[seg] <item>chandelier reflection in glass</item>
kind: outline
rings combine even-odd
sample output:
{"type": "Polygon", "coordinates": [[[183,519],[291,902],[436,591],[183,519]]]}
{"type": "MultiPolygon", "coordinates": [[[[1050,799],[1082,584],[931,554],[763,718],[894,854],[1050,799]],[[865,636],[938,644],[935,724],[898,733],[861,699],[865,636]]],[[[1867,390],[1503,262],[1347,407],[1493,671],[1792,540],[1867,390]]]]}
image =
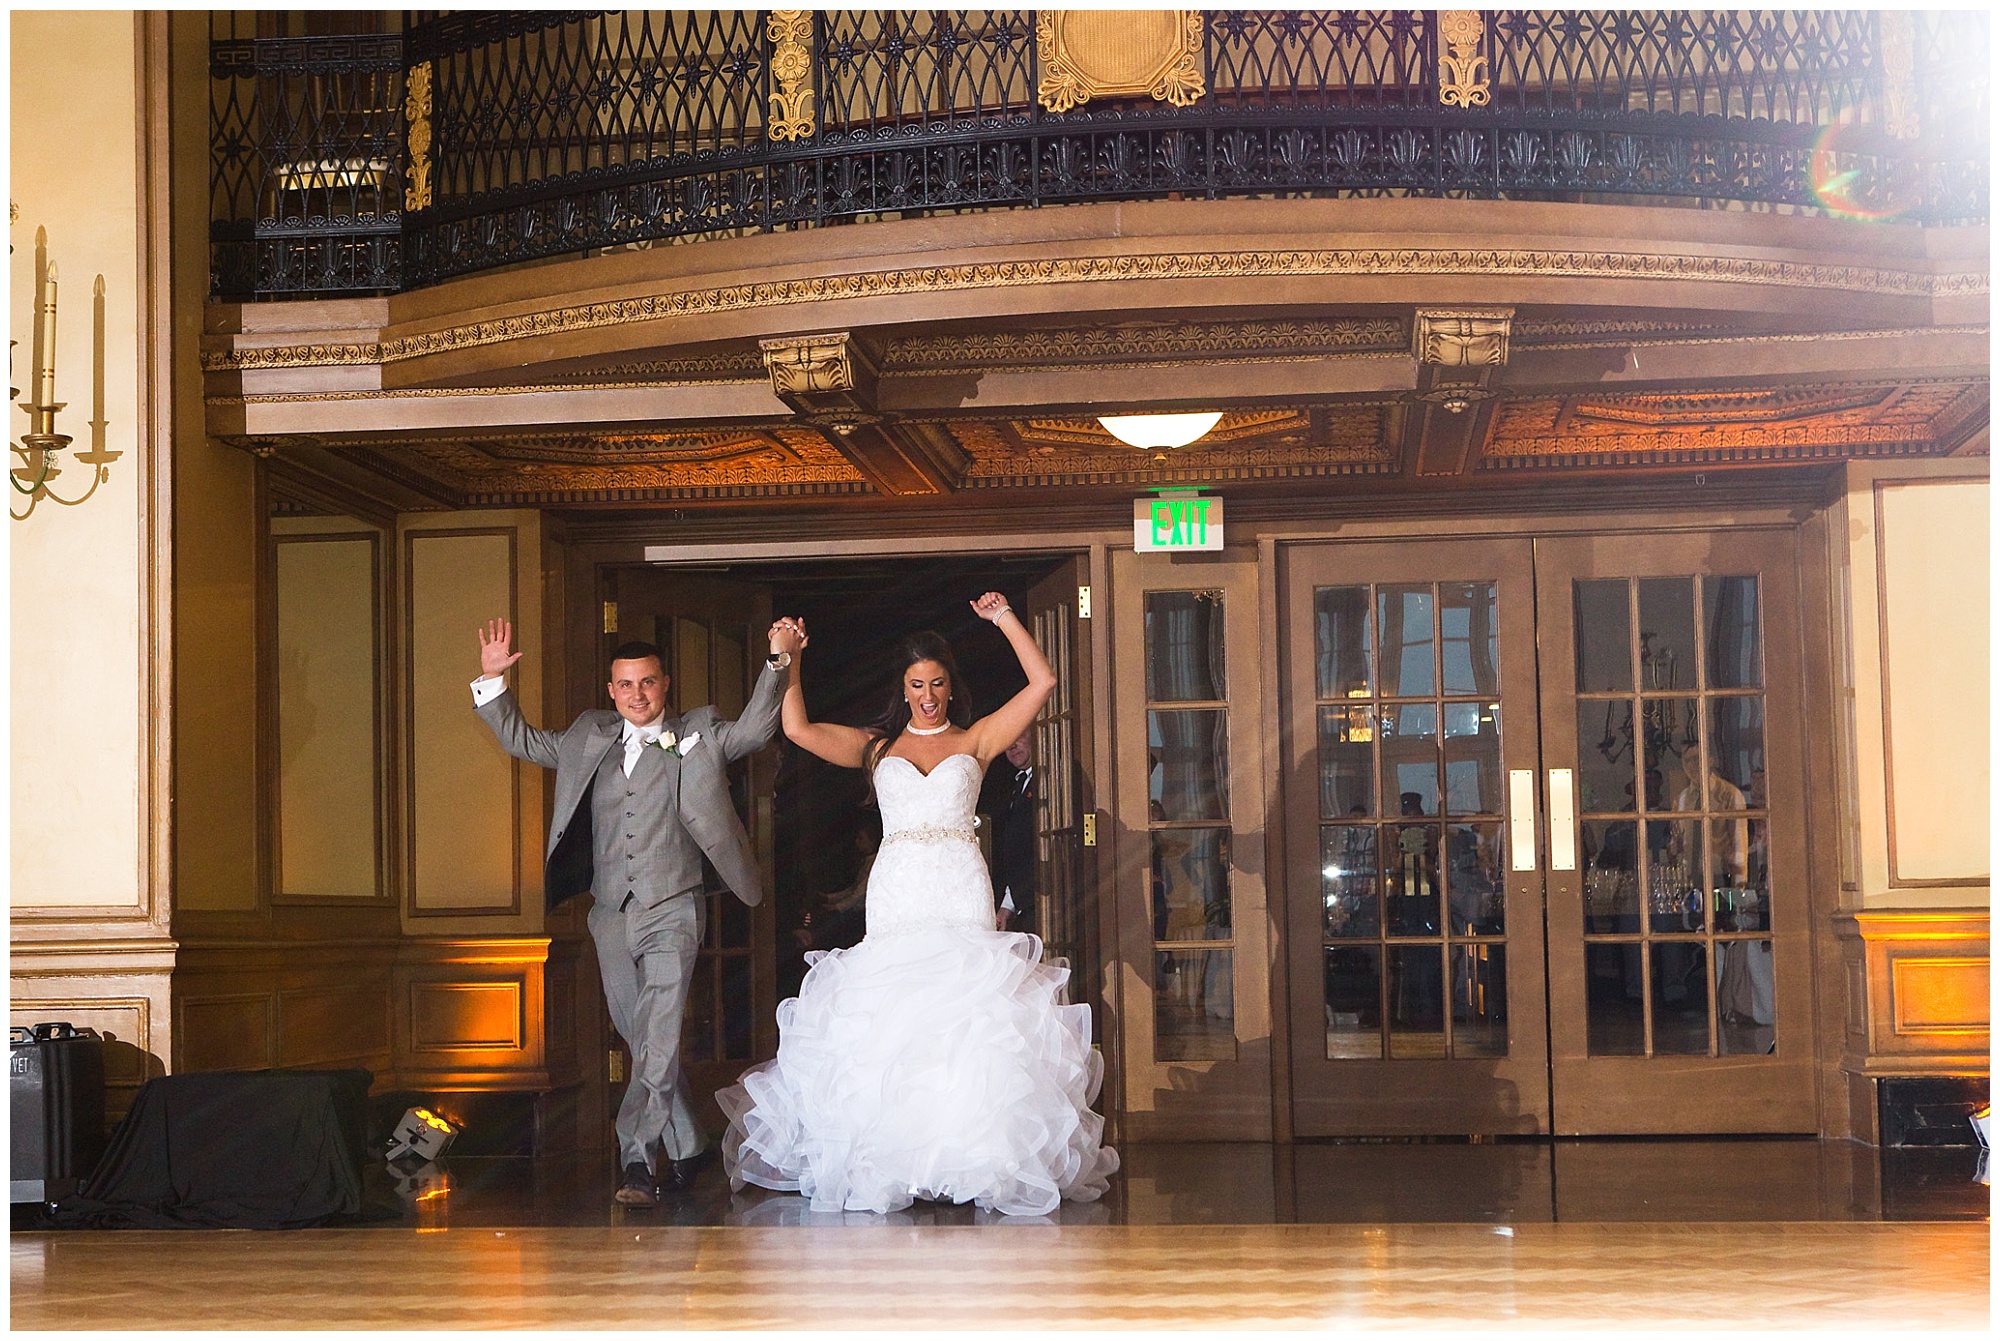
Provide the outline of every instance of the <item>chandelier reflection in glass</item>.
{"type": "MultiPolygon", "coordinates": [[[[45,497],[64,507],[83,504],[109,476],[108,466],[123,453],[106,449],[105,384],[105,286],[102,274],[96,276],[93,288],[93,412],[90,449],[75,456],[75,463],[91,470],[91,483],[79,497],[63,498],[50,485],[62,472],[57,457],[74,439],[56,431],[56,416],[66,405],[54,401],[58,276],[57,266],[47,256],[46,228],[37,228],[35,246],[35,297],[33,311],[33,360],[29,403],[18,406],[29,418],[28,430],[9,446],[21,462],[11,470],[10,481],[16,493],[27,498],[26,510],[9,513],[15,520],[25,520],[45,497]]],[[[19,389],[10,386],[10,401],[18,401],[19,389]]]]}
{"type": "Polygon", "coordinates": [[[1098,421],[1102,427],[1120,441],[1130,446],[1145,449],[1170,449],[1188,445],[1212,430],[1222,417],[1220,412],[1152,414],[1101,416],[1098,421]]]}

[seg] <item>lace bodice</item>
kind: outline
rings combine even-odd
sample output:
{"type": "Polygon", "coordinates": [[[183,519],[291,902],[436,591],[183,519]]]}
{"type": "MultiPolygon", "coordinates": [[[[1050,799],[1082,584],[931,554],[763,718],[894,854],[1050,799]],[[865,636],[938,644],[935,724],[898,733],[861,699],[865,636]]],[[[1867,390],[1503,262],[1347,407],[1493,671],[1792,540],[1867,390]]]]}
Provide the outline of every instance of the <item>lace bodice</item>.
{"type": "Polygon", "coordinates": [[[899,832],[920,829],[973,831],[973,817],[983,775],[975,755],[957,753],[940,761],[928,776],[909,760],[888,755],[875,768],[875,788],[881,811],[885,841],[899,832]]]}
{"type": "Polygon", "coordinates": [[[890,755],[877,764],[873,778],[883,823],[883,839],[870,876],[867,897],[867,929],[869,937],[940,926],[959,926],[992,931],[994,922],[990,879],[976,840],[974,813],[984,772],[975,756],[959,753],[942,759],[928,775],[909,760],[890,755]]]}

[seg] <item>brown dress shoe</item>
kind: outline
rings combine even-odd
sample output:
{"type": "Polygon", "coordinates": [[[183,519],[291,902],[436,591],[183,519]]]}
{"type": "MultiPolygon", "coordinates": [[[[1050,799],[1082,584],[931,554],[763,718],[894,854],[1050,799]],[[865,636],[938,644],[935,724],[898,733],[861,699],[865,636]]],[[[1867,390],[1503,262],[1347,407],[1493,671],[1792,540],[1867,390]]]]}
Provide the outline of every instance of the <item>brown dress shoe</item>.
{"type": "Polygon", "coordinates": [[[657,1205],[658,1195],[654,1177],[645,1164],[633,1163],[625,1166],[623,1182],[614,1194],[614,1200],[621,1205],[649,1207],[657,1205]]]}

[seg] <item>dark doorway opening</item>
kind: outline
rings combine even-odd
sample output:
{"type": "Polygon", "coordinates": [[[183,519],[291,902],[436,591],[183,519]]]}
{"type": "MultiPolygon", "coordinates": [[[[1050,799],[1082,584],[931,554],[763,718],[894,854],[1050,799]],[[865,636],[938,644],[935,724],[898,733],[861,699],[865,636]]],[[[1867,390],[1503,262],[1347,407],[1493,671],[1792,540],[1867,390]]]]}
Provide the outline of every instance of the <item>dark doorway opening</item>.
{"type": "MultiPolygon", "coordinates": [[[[798,560],[692,567],[665,565],[667,573],[698,573],[761,586],[770,592],[772,614],[802,617],[811,643],[801,666],[808,713],[813,719],[858,726],[868,723],[898,693],[893,649],[904,635],[930,629],[951,644],[976,718],[992,711],[1026,685],[1006,638],[972,612],[970,601],[987,591],[997,591],[1025,611],[1032,586],[1072,558],[1062,554],[954,554],[798,560]]],[[[780,762],[773,787],[777,999],[795,995],[804,972],[806,951],[854,943],[865,929],[858,905],[844,916],[827,916],[829,899],[854,886],[862,852],[855,835],[877,824],[863,774],[827,763],[779,738],[780,762]]]]}

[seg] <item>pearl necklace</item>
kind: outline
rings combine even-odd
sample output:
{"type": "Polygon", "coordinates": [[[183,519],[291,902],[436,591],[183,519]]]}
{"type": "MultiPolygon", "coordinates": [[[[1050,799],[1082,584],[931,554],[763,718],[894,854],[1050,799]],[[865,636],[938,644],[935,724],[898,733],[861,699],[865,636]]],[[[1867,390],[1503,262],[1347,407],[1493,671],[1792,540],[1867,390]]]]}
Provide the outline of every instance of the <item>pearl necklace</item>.
{"type": "Polygon", "coordinates": [[[944,724],[935,728],[917,728],[913,724],[906,727],[906,733],[918,736],[931,736],[940,734],[950,729],[953,724],[948,721],[944,724]]]}

